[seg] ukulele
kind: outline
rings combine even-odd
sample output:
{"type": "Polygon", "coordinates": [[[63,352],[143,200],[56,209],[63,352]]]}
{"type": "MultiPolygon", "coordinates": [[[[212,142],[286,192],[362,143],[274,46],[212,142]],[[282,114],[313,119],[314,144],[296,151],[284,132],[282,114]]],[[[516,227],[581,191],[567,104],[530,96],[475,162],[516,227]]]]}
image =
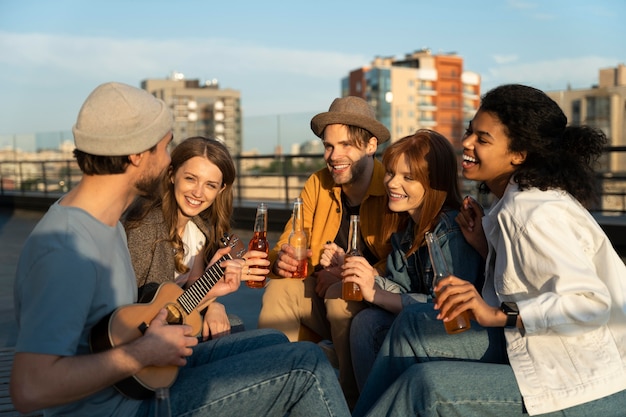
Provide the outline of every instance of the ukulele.
{"type": "MultiPolygon", "coordinates": [[[[131,342],[144,334],[149,324],[163,307],[167,310],[167,324],[186,324],[192,327],[194,336],[201,332],[203,319],[199,312],[196,308],[210,290],[222,277],[225,271],[219,265],[222,261],[241,258],[245,252],[245,248],[238,236],[225,234],[221,240],[225,247],[230,246],[231,252],[223,256],[207,269],[188,289],[184,290],[173,281],[162,283],[156,291],[152,300],[147,303],[140,303],[121,306],[102,319],[91,330],[89,340],[91,350],[95,353],[103,351],[131,342]]],[[[154,391],[158,388],[171,386],[178,376],[178,366],[149,366],[141,370],[136,374],[113,385],[117,390],[128,397],[135,399],[146,399],[154,395],[154,391]]]]}

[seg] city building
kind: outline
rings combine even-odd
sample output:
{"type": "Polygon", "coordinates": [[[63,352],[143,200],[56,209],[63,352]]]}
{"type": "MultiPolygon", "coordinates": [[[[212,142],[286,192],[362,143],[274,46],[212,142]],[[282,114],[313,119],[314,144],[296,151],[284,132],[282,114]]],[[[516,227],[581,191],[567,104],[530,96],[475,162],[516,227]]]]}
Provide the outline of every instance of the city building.
{"type": "Polygon", "coordinates": [[[460,150],[460,142],[467,123],[471,120],[479,106],[481,78],[478,73],[463,70],[463,59],[454,53],[432,54],[431,49],[422,49],[406,55],[402,58],[390,57],[376,57],[369,66],[353,70],[341,82],[342,96],[359,96],[368,101],[376,110],[378,119],[391,131],[391,142],[413,133],[418,129],[425,128],[436,130],[448,138],[456,148],[460,150]]]}
{"type": "MultiPolygon", "coordinates": [[[[609,145],[613,147],[626,147],[626,67],[623,63],[616,67],[599,69],[599,83],[587,89],[571,89],[547,92],[550,97],[557,102],[566,115],[570,124],[575,125],[587,125],[603,130],[609,139],[609,145]]],[[[626,151],[617,151],[604,154],[598,169],[601,175],[602,199],[600,206],[601,210],[620,212],[626,205],[626,151]]]]}
{"type": "MultiPolygon", "coordinates": [[[[575,125],[583,124],[602,129],[609,138],[611,146],[626,146],[626,65],[620,63],[617,67],[601,69],[599,71],[599,83],[587,89],[571,89],[547,92],[550,97],[557,102],[566,115],[570,124],[575,125]]],[[[605,172],[626,172],[626,152],[615,152],[602,163],[606,165],[602,167],[605,172]]]]}
{"type": "Polygon", "coordinates": [[[141,81],[141,87],[167,103],[173,111],[175,117],[174,134],[174,143],[178,143],[183,139],[193,136],[204,136],[217,139],[223,142],[234,156],[242,152],[242,119],[240,97],[240,92],[232,89],[220,89],[217,80],[213,80],[202,83],[197,79],[185,79],[184,75],[178,72],[173,72],[167,79],[149,79],[141,81]]]}

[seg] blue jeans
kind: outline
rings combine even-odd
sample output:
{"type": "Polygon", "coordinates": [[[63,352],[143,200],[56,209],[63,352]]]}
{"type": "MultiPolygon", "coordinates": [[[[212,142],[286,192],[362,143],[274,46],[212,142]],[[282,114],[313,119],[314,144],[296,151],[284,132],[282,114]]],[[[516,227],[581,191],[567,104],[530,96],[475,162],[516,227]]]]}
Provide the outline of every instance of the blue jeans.
{"type": "MultiPolygon", "coordinates": [[[[447,335],[431,304],[415,304],[405,308],[394,321],[380,351],[353,413],[353,417],[366,416],[420,416],[424,417],[447,416],[482,417],[518,416],[527,417],[513,371],[507,360],[504,335],[502,328],[483,328],[473,321],[471,329],[459,334],[447,335]]],[[[626,405],[626,390],[614,395],[556,412],[541,415],[548,417],[623,416],[626,405]]]]}
{"type": "Polygon", "coordinates": [[[386,310],[372,306],[358,313],[352,320],[350,331],[350,344],[351,354],[354,372],[359,392],[363,390],[365,383],[370,372],[387,333],[396,315],[386,310]]]}
{"type": "MultiPolygon", "coordinates": [[[[467,417],[527,417],[512,369],[510,365],[463,361],[434,361],[415,364],[405,371],[383,395],[369,412],[367,416],[410,416],[433,417],[460,416],[467,417]]],[[[624,416],[624,408],[626,404],[626,390],[614,395],[556,412],[541,414],[541,417],[613,417],[624,416]]]]}
{"type": "MultiPolygon", "coordinates": [[[[265,329],[245,331],[202,343],[195,347],[193,355],[189,357],[187,365],[181,368],[177,380],[170,389],[172,416],[286,416],[349,416],[349,411],[334,371],[320,348],[314,344],[307,342],[290,343],[281,332],[265,329]]],[[[154,400],[145,400],[141,406],[136,416],[149,417],[153,415],[154,400]]]]}

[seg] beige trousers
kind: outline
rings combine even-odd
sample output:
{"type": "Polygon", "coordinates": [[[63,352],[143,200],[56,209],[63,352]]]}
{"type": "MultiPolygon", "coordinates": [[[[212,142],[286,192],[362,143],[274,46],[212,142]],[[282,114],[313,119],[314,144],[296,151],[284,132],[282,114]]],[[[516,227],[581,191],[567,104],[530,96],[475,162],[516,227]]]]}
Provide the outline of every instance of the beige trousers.
{"type": "Polygon", "coordinates": [[[306,340],[316,342],[324,339],[331,340],[335,349],[339,365],[339,381],[349,406],[352,408],[358,398],[358,388],[355,380],[349,345],[350,338],[349,334],[352,318],[367,305],[362,302],[346,301],[341,298],[341,282],[337,283],[329,288],[324,299],[318,296],[315,291],[316,279],[312,275],[303,280],[295,279],[272,279],[265,288],[258,325],[259,328],[271,328],[283,331],[291,342],[306,340]]]}

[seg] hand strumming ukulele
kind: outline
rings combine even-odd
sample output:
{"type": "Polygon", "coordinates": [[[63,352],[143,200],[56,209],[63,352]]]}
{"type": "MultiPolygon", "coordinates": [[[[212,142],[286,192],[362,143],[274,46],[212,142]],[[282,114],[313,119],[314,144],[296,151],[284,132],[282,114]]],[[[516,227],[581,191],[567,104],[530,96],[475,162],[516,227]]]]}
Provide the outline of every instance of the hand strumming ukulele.
{"type": "MultiPolygon", "coordinates": [[[[188,289],[183,291],[175,282],[165,282],[159,286],[150,302],[127,305],[118,308],[104,318],[91,329],[89,342],[91,350],[95,353],[128,343],[142,336],[149,324],[162,308],[168,309],[167,323],[171,324],[183,324],[190,325],[193,329],[193,334],[200,334],[202,327],[202,317],[196,308],[205,296],[224,274],[224,270],[219,265],[222,261],[241,258],[245,251],[244,245],[236,235],[225,235],[222,239],[223,245],[231,247],[231,252],[223,256],[206,270],[188,289]]],[[[143,369],[138,373],[115,384],[115,388],[123,394],[134,399],[150,398],[158,387],[169,387],[176,379],[179,367],[173,366],[160,367],[152,366],[143,369]]]]}

